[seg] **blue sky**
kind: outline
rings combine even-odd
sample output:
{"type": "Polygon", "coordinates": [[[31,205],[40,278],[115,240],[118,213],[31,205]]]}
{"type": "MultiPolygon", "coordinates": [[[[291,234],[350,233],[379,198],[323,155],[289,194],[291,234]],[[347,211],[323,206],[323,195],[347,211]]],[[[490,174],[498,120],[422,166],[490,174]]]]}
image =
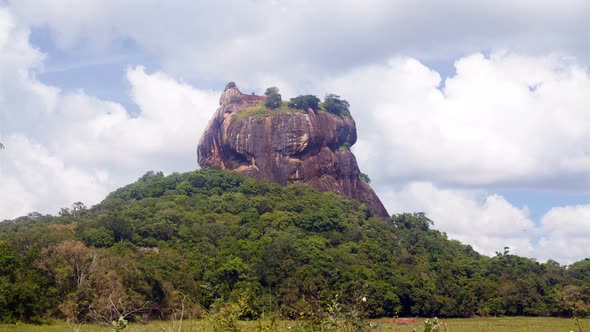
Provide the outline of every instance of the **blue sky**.
{"type": "Polygon", "coordinates": [[[0,2],[0,140],[7,147],[0,152],[1,200],[0,221],[35,211],[53,214],[76,201],[95,204],[111,191],[136,179],[149,170],[186,171],[196,168],[196,142],[218,104],[219,95],[227,81],[236,81],[242,91],[262,93],[267,86],[278,86],[285,98],[309,92],[320,96],[333,91],[350,101],[360,140],[353,148],[361,169],[372,177],[372,184],[391,213],[423,211],[433,219],[437,228],[489,255],[508,246],[516,253],[541,260],[554,259],[564,265],[590,256],[590,113],[587,106],[590,93],[590,4],[586,1],[507,1],[479,2],[452,0],[442,3],[427,1],[198,1],[111,1],[21,0],[0,2]]]}

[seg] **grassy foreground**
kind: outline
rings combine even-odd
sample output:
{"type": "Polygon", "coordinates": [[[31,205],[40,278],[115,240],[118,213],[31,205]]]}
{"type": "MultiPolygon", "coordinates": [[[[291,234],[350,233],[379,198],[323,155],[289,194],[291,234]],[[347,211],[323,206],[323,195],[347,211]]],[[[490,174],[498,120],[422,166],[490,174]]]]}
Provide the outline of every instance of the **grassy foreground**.
{"type": "MultiPolygon", "coordinates": [[[[590,331],[590,319],[588,318],[578,320],[561,318],[529,317],[494,317],[490,318],[447,319],[441,320],[442,325],[440,331],[456,332],[479,331],[509,331],[527,332],[590,331]]],[[[8,331],[21,332],[52,332],[73,331],[96,332],[107,332],[112,330],[111,326],[94,324],[72,325],[62,322],[56,321],[47,325],[17,324],[0,324],[0,332],[8,331]]],[[[154,321],[146,324],[134,323],[129,325],[123,332],[144,332],[183,331],[187,332],[214,331],[213,322],[201,320],[202,321],[184,321],[181,330],[177,322],[165,321],[154,321]]],[[[410,332],[415,328],[418,332],[423,331],[423,319],[407,318],[385,318],[371,321],[370,331],[391,331],[410,332]]],[[[261,322],[251,321],[238,323],[239,331],[312,331],[311,328],[305,328],[305,324],[295,321],[282,321],[277,323],[274,328],[269,329],[268,322],[261,322]]]]}
{"type": "MultiPolygon", "coordinates": [[[[587,318],[578,320],[562,318],[530,317],[491,317],[489,318],[446,319],[441,319],[441,331],[455,332],[480,331],[506,331],[531,332],[535,331],[544,332],[572,331],[579,332],[578,322],[580,324],[582,331],[590,331],[590,320],[587,318]]],[[[371,322],[377,330],[398,331],[410,331],[414,328],[418,331],[423,331],[423,319],[409,319],[405,320],[399,319],[396,323],[396,319],[379,319],[371,322]],[[400,323],[408,323],[408,325],[400,325],[400,323]]]]}

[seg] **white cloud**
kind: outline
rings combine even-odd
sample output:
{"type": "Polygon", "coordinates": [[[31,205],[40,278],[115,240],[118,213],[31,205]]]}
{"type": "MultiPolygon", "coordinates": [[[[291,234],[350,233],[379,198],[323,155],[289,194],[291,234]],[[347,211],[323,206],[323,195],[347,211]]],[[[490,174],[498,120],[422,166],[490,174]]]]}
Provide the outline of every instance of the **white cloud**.
{"type": "Polygon", "coordinates": [[[218,105],[218,92],[196,90],[188,85],[176,81],[162,72],[147,74],[142,66],[127,70],[127,78],[131,86],[131,96],[142,112],[136,117],[131,117],[121,105],[88,96],[81,92],[70,94],[62,94],[58,108],[59,114],[52,119],[56,136],[52,143],[59,155],[67,160],[74,160],[78,163],[86,165],[101,165],[105,167],[117,167],[129,170],[135,170],[153,167],[167,171],[183,169],[187,170],[196,167],[195,152],[197,139],[204,129],[213,111],[218,105]],[[59,130],[60,123],[68,123],[68,130],[59,130]]]}
{"type": "Polygon", "coordinates": [[[590,76],[586,70],[565,59],[557,57],[531,57],[500,53],[488,57],[478,54],[462,58],[456,62],[457,74],[443,82],[438,73],[411,58],[393,58],[385,65],[374,65],[356,69],[335,78],[328,79],[318,85],[318,90],[339,92],[350,102],[362,139],[360,143],[365,151],[358,156],[361,164],[378,183],[404,182],[410,180],[423,180],[462,186],[483,186],[489,188],[525,188],[569,190],[578,192],[588,190],[590,174],[590,112],[587,106],[587,97],[590,93],[590,76]]]}
{"type": "Polygon", "coordinates": [[[6,175],[2,172],[0,175],[0,183],[2,183],[2,190],[0,190],[0,199],[2,202],[2,207],[0,210],[1,215],[0,220],[3,220],[8,217],[15,217],[23,215],[28,212],[34,210],[34,206],[39,202],[35,202],[35,197],[29,193],[15,177],[6,175]]]}
{"type": "Polygon", "coordinates": [[[41,144],[32,142],[20,133],[9,136],[5,144],[7,148],[1,152],[1,173],[0,177],[3,185],[0,196],[4,198],[0,211],[0,219],[20,216],[35,211],[56,213],[59,208],[80,200],[93,204],[98,202],[108,194],[113,184],[106,181],[105,177],[97,171],[83,169],[71,164],[67,164],[57,157],[41,144]]]}
{"type": "Polygon", "coordinates": [[[474,52],[506,49],[533,55],[552,53],[571,54],[587,64],[589,48],[586,31],[589,3],[583,0],[568,0],[557,3],[546,1],[520,1],[500,0],[486,4],[465,0],[453,0],[443,2],[402,0],[346,1],[209,1],[115,1],[19,0],[10,2],[10,7],[28,24],[48,27],[63,48],[91,48],[107,50],[129,39],[158,58],[168,72],[225,80],[232,79],[244,83],[256,76],[280,73],[284,77],[301,82],[310,81],[321,74],[333,74],[370,62],[383,62],[392,55],[403,54],[431,61],[446,61],[474,52]]]}
{"type": "Polygon", "coordinates": [[[28,30],[17,24],[10,12],[0,7],[0,134],[5,124],[14,121],[25,122],[24,113],[28,112],[49,113],[55,102],[57,89],[43,85],[36,81],[33,74],[29,69],[37,69],[42,68],[43,54],[29,45],[28,40],[28,30]],[[24,98],[18,93],[24,89],[31,90],[35,94],[29,98],[24,98]],[[8,112],[12,109],[19,110],[18,112],[8,112]]]}
{"type": "Polygon", "coordinates": [[[504,247],[509,247],[512,254],[538,258],[541,262],[552,259],[562,264],[570,264],[576,261],[590,256],[590,205],[554,207],[543,216],[538,226],[530,219],[528,207],[515,207],[502,196],[478,191],[440,188],[429,182],[413,182],[398,190],[389,190],[379,194],[388,209],[397,213],[423,211],[434,223],[434,228],[447,233],[448,237],[470,245],[479,252],[492,257],[498,252],[502,252],[504,247]]]}
{"type": "Polygon", "coordinates": [[[530,220],[527,207],[519,208],[513,206],[501,196],[495,194],[489,195],[481,192],[464,190],[441,189],[429,182],[412,182],[398,191],[386,191],[380,195],[389,211],[396,211],[394,213],[422,211],[434,222],[434,228],[446,232],[449,237],[471,245],[481,253],[492,256],[498,251],[502,251],[505,246],[510,247],[512,253],[527,256],[534,254],[534,248],[530,238],[536,233],[534,223],[530,220]]]}
{"type": "Polygon", "coordinates": [[[537,255],[543,259],[552,259],[567,264],[580,259],[580,257],[590,257],[590,205],[578,205],[572,206],[556,207],[552,209],[543,216],[541,220],[541,231],[542,235],[539,241],[537,255]]]}
{"type": "Polygon", "coordinates": [[[132,181],[148,170],[185,171],[196,168],[196,142],[218,104],[219,92],[197,90],[160,72],[148,73],[141,67],[132,68],[127,71],[131,97],[140,108],[140,113],[133,117],[119,104],[89,96],[83,91],[63,91],[39,82],[35,77],[35,71],[42,66],[43,56],[28,43],[28,31],[20,27],[7,10],[0,9],[0,138],[6,148],[0,152],[0,193],[3,203],[0,207],[0,220],[19,216],[35,210],[44,213],[56,213],[59,209],[76,201],[82,201],[89,205],[95,204],[116,187],[132,181]]]}

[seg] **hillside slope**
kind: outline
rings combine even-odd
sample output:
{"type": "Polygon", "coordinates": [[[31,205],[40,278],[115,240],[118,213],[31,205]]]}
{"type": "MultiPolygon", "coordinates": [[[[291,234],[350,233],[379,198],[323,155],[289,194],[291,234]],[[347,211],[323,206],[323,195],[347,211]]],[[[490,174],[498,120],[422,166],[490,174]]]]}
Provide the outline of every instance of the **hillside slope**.
{"type": "Polygon", "coordinates": [[[195,318],[205,310],[214,311],[229,305],[238,308],[240,318],[256,318],[264,312],[275,312],[286,318],[312,317],[337,297],[345,308],[359,308],[368,316],[395,316],[550,315],[567,316],[590,313],[590,260],[580,261],[566,269],[551,261],[543,264],[505,252],[491,258],[479,255],[470,247],[446,238],[445,234],[431,229],[432,222],[421,213],[396,215],[386,220],[375,217],[369,205],[347,200],[332,193],[321,193],[306,185],[283,186],[258,181],[235,172],[205,169],[199,171],[165,176],[150,171],[136,182],[117,190],[96,206],[58,217],[34,215],[0,223],[0,321],[34,320],[45,317],[65,318],[76,322],[116,317],[114,307],[121,313],[136,310],[148,317],[168,317],[182,306],[195,318]]]}

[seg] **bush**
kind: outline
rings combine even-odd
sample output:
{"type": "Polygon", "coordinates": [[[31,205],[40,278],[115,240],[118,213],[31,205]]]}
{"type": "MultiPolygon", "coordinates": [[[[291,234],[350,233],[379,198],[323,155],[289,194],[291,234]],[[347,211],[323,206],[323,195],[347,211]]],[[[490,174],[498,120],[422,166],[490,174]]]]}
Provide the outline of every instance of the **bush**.
{"type": "Polygon", "coordinates": [[[350,109],[349,111],[350,104],[346,100],[340,99],[340,96],[333,94],[329,94],[325,97],[323,105],[327,112],[340,116],[350,116],[350,109]]]}
{"type": "Polygon", "coordinates": [[[363,182],[369,184],[370,184],[371,181],[369,177],[366,173],[361,173],[363,172],[359,173],[359,179],[363,182]]]}
{"type": "Polygon", "coordinates": [[[270,87],[266,89],[265,94],[267,98],[265,102],[265,106],[270,109],[276,109],[280,107],[281,107],[282,98],[277,87],[270,87]]]}
{"type": "Polygon", "coordinates": [[[316,110],[320,107],[319,106],[320,99],[313,95],[300,95],[300,96],[293,98],[291,98],[289,103],[288,106],[290,108],[302,110],[306,111],[309,109],[316,110]]]}

